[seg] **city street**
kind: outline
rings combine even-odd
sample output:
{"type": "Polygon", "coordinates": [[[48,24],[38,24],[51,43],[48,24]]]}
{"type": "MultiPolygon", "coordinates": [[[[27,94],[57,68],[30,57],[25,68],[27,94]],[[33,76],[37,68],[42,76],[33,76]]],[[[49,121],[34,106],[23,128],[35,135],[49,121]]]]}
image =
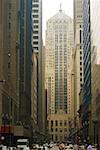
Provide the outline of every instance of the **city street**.
{"type": "Polygon", "coordinates": [[[12,149],[21,150],[71,150],[69,149],[78,150],[88,150],[88,146],[92,146],[92,150],[98,149],[100,146],[100,20],[100,0],[0,0],[0,150],[12,149]]]}

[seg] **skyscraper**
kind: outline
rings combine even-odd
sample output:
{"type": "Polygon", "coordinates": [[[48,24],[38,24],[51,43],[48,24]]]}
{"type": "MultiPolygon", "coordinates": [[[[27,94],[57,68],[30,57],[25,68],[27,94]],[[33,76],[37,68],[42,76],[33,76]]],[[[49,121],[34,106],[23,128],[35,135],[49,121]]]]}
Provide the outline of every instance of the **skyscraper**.
{"type": "MultiPolygon", "coordinates": [[[[13,1],[9,0],[1,0],[0,3],[0,135],[4,137],[4,141],[7,145],[8,142],[10,144],[9,136],[12,138],[14,135],[14,131],[12,131],[12,125],[13,127],[15,126],[18,119],[18,108],[19,108],[17,88],[18,79],[17,72],[17,55],[16,42],[18,38],[18,22],[17,18],[18,8],[18,2],[17,0],[13,1]],[[5,129],[6,131],[8,126],[9,126],[9,131],[6,132],[8,134],[5,134],[5,129]]],[[[0,141],[1,143],[1,139],[0,137],[0,141]]]]}
{"type": "Polygon", "coordinates": [[[88,139],[92,136],[90,136],[91,132],[91,128],[90,130],[91,124],[91,25],[90,8],[90,0],[84,0],[83,3],[83,54],[84,70],[84,78],[83,93],[84,93],[83,100],[83,110],[82,108],[83,114],[82,119],[83,127],[84,139],[87,141],[91,139],[88,139]]]}
{"type": "Polygon", "coordinates": [[[46,64],[45,68],[46,76],[45,75],[47,94],[47,107],[48,123],[48,127],[49,133],[51,136],[52,140],[57,141],[61,141],[65,140],[68,136],[69,131],[68,130],[69,123],[68,120],[70,118],[71,112],[71,86],[71,67],[70,69],[71,63],[71,59],[73,43],[73,20],[64,13],[61,8],[60,8],[59,12],[48,20],[47,22],[46,39],[46,46],[45,50],[46,56],[46,64]]]}
{"type": "Polygon", "coordinates": [[[17,43],[18,63],[18,83],[19,105],[19,120],[20,124],[22,127],[20,132],[20,136],[24,136],[27,137],[31,136],[31,56],[32,52],[31,39],[31,11],[32,1],[30,0],[19,0],[18,15],[18,23],[19,31],[17,43]]]}
{"type": "MultiPolygon", "coordinates": [[[[33,86],[37,86],[33,88],[37,88],[37,98],[35,100],[31,99],[34,101],[36,101],[37,105],[37,121],[38,131],[44,133],[45,131],[45,114],[44,116],[45,109],[44,105],[45,97],[44,80],[44,76],[43,72],[44,66],[43,68],[44,63],[43,65],[44,62],[42,61],[43,51],[42,34],[42,0],[32,0],[32,30],[33,28],[32,37],[32,42],[33,52],[34,58],[36,54],[37,64],[37,85],[33,85],[33,86]]],[[[34,73],[33,74],[34,76],[34,73]]]]}
{"type": "Polygon", "coordinates": [[[41,51],[42,47],[42,0],[32,0],[32,27],[33,31],[32,36],[32,40],[33,52],[35,52],[39,53],[41,51]]]}
{"type": "Polygon", "coordinates": [[[79,99],[79,94],[83,84],[83,0],[74,0],[74,49],[75,47],[74,52],[75,62],[74,66],[75,76],[75,117],[77,114],[78,109],[79,111],[79,104],[80,106],[79,99]]]}
{"type": "Polygon", "coordinates": [[[0,1],[0,2],[0,36],[0,82],[0,95],[0,117],[0,130],[1,133],[3,128],[4,129],[3,131],[4,135],[3,136],[6,141],[5,143],[13,144],[13,143],[18,136],[25,137],[29,137],[31,128],[31,54],[32,50],[31,43],[31,0],[14,0],[16,1],[8,0],[0,1]],[[6,130],[7,126],[8,128],[7,135],[5,134],[6,130]]]}
{"type": "Polygon", "coordinates": [[[93,133],[93,143],[96,144],[94,143],[99,143],[100,131],[100,102],[100,76],[99,78],[100,74],[100,41],[99,43],[100,39],[100,31],[99,29],[100,25],[100,21],[98,21],[100,17],[100,1],[96,0],[93,2],[91,2],[91,32],[92,30],[91,37],[91,61],[92,69],[91,67],[92,77],[92,120],[93,130],[94,128],[93,133]]]}

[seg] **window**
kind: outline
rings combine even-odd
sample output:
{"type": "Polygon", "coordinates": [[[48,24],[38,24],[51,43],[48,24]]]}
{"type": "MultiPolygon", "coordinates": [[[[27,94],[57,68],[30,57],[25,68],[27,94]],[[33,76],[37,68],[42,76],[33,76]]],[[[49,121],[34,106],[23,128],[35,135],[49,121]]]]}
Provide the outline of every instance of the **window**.
{"type": "Polygon", "coordinates": [[[83,84],[80,84],[80,87],[83,87],[83,84]]]}
{"type": "Polygon", "coordinates": [[[33,18],[38,18],[38,15],[33,15],[33,18]]]}
{"type": "Polygon", "coordinates": [[[38,36],[33,36],[33,39],[38,39],[38,36]]]}
{"type": "Polygon", "coordinates": [[[56,127],[55,129],[56,133],[58,130],[56,127]]]}
{"type": "Polygon", "coordinates": [[[35,20],[32,22],[37,23],[39,22],[39,20],[35,20]]]}
{"type": "Polygon", "coordinates": [[[80,78],[80,81],[82,81],[82,78],[80,78]]]}
{"type": "Polygon", "coordinates": [[[81,38],[82,34],[80,29],[80,44],[82,41],[82,36],[81,38]]]}
{"type": "Polygon", "coordinates": [[[34,34],[38,34],[38,31],[33,31],[34,34]]]}
{"type": "Polygon", "coordinates": [[[11,23],[9,23],[9,29],[11,29],[11,23]]]}
{"type": "Polygon", "coordinates": [[[33,0],[33,2],[39,2],[39,0],[33,0]]]}
{"type": "Polygon", "coordinates": [[[33,7],[39,7],[39,5],[38,4],[35,4],[31,7],[35,8],[33,7]]]}
{"type": "Polygon", "coordinates": [[[38,28],[38,25],[34,25],[33,28],[36,28],[34,29],[38,28]]]}
{"type": "Polygon", "coordinates": [[[66,129],[65,127],[64,132],[67,132],[67,128],[66,129]]]}
{"type": "Polygon", "coordinates": [[[51,128],[53,125],[53,120],[51,120],[51,128]]]}
{"type": "Polygon", "coordinates": [[[58,136],[56,134],[55,138],[56,142],[58,140],[58,136]]]}
{"type": "Polygon", "coordinates": [[[60,126],[62,126],[62,119],[60,122],[60,126]]]}
{"type": "Polygon", "coordinates": [[[37,45],[39,43],[36,41],[32,43],[35,44],[37,45]]]}
{"type": "Polygon", "coordinates": [[[82,67],[80,67],[81,72],[82,71],[82,67]]]}
{"type": "Polygon", "coordinates": [[[80,60],[82,60],[82,57],[80,57],[80,60]]]}
{"type": "Polygon", "coordinates": [[[33,47],[33,50],[38,50],[38,47],[33,47]]]}
{"type": "Polygon", "coordinates": [[[8,64],[8,68],[10,68],[10,61],[8,64]]]}
{"type": "Polygon", "coordinates": [[[57,127],[58,125],[58,121],[56,119],[55,124],[57,127]]]}
{"type": "Polygon", "coordinates": [[[38,9],[34,9],[33,11],[34,13],[38,13],[38,9]]]}
{"type": "Polygon", "coordinates": [[[67,126],[67,122],[68,121],[64,120],[64,126],[67,126]]]}
{"type": "Polygon", "coordinates": [[[82,76],[82,73],[80,73],[80,76],[82,76]]]}
{"type": "Polygon", "coordinates": [[[53,128],[51,128],[51,132],[53,132],[53,128]]]}

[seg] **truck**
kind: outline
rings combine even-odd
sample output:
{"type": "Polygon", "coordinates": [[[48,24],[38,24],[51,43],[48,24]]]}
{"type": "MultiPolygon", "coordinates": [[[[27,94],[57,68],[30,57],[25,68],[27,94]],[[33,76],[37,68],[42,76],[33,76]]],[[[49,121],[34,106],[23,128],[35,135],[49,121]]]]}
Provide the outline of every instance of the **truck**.
{"type": "Polygon", "coordinates": [[[17,149],[20,150],[30,150],[29,144],[29,140],[27,139],[18,139],[17,142],[17,149]]]}

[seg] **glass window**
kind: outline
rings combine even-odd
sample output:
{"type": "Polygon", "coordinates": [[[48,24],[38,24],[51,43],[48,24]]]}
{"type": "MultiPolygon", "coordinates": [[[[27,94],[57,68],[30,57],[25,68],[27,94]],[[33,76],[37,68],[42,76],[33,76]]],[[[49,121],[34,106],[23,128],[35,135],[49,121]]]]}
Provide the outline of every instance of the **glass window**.
{"type": "Polygon", "coordinates": [[[60,120],[60,126],[62,126],[62,120],[60,120]]]}
{"type": "Polygon", "coordinates": [[[51,128],[51,132],[53,132],[53,128],[51,128]]]}
{"type": "Polygon", "coordinates": [[[55,124],[57,127],[58,125],[58,121],[56,119],[55,124]]]}
{"type": "Polygon", "coordinates": [[[39,0],[33,0],[33,2],[39,2],[39,0]]]}
{"type": "Polygon", "coordinates": [[[62,131],[64,130],[60,129],[60,133],[62,133],[62,131]]]}
{"type": "Polygon", "coordinates": [[[53,126],[53,120],[51,120],[51,126],[53,126]]]}
{"type": "Polygon", "coordinates": [[[38,15],[33,15],[33,18],[38,18],[38,15]]]}
{"type": "Polygon", "coordinates": [[[55,128],[56,133],[58,130],[58,128],[55,128]]]}
{"type": "Polygon", "coordinates": [[[64,120],[64,126],[67,126],[67,122],[68,121],[64,120]]]}
{"type": "Polygon", "coordinates": [[[39,7],[39,5],[38,4],[35,4],[31,7],[35,8],[33,7],[39,7]]]}

